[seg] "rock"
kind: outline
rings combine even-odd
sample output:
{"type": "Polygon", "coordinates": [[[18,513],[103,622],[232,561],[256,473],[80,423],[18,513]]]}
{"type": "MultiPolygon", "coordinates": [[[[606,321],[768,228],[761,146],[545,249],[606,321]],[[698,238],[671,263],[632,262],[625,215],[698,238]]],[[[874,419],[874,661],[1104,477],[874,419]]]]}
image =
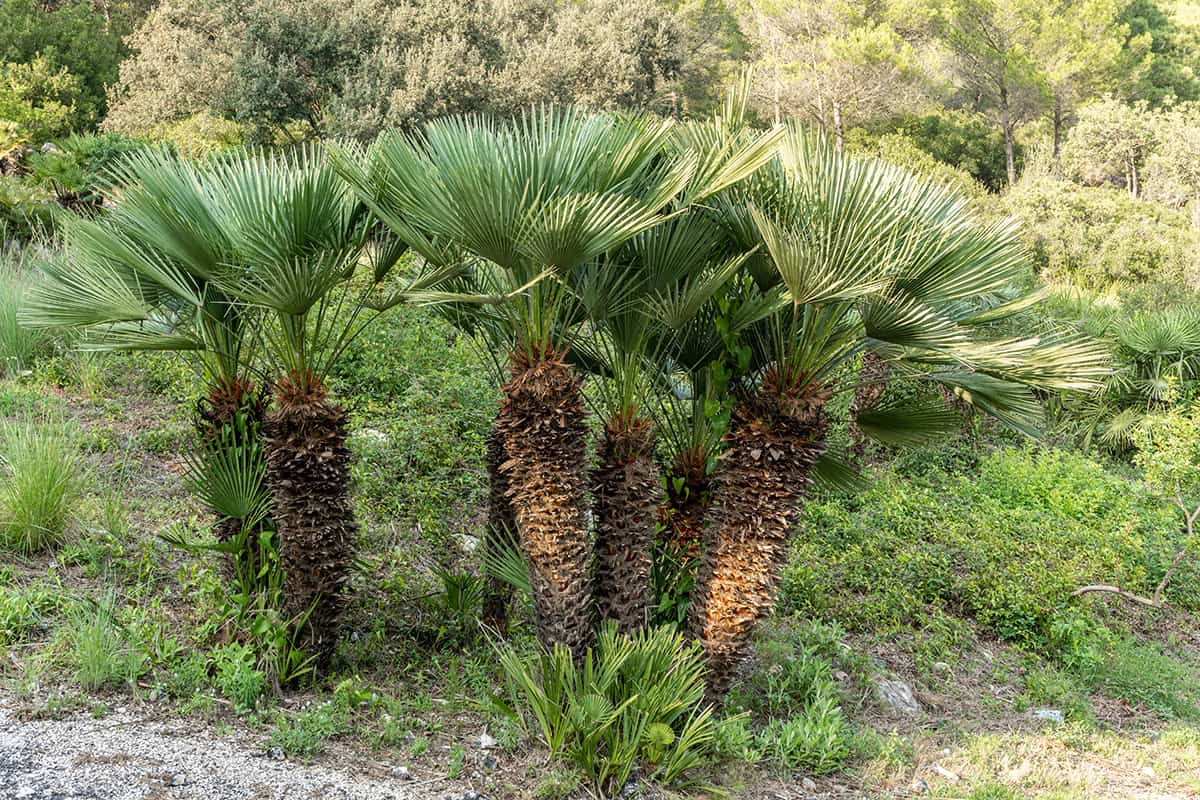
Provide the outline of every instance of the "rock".
{"type": "Polygon", "coordinates": [[[953,783],[957,783],[960,779],[957,774],[937,764],[933,764],[931,769],[943,778],[953,783]]]}
{"type": "Polygon", "coordinates": [[[1142,775],[1148,778],[1153,779],[1155,776],[1155,772],[1153,768],[1149,766],[1144,766],[1141,770],[1142,775]]]}
{"type": "Polygon", "coordinates": [[[49,153],[54,153],[61,152],[60,148],[51,142],[46,142],[40,147],[40,152],[44,154],[49,153]]]}
{"type": "Polygon", "coordinates": [[[815,782],[808,777],[804,777],[801,781],[801,787],[807,792],[812,793],[817,790],[817,786],[815,782]]]}
{"type": "Polygon", "coordinates": [[[898,679],[880,679],[876,685],[876,695],[883,704],[897,714],[904,716],[915,716],[921,714],[921,707],[915,698],[911,687],[906,683],[898,679]]]}
{"type": "Polygon", "coordinates": [[[491,736],[485,731],[480,737],[479,744],[482,749],[490,749],[495,748],[498,742],[495,738],[491,736]]]}
{"type": "Polygon", "coordinates": [[[1060,724],[1064,722],[1064,715],[1061,710],[1050,708],[1039,708],[1033,711],[1033,715],[1035,718],[1060,724]]]}
{"type": "Polygon", "coordinates": [[[480,800],[480,795],[476,792],[472,790],[469,790],[461,796],[461,800],[480,800]]]}
{"type": "Polygon", "coordinates": [[[16,790],[14,797],[18,800],[22,800],[33,797],[35,792],[34,788],[30,786],[22,786],[16,790]]]}
{"type": "Polygon", "coordinates": [[[482,764],[483,768],[488,771],[496,769],[498,765],[498,761],[493,755],[488,755],[483,758],[482,764]]]}
{"type": "Polygon", "coordinates": [[[838,669],[833,671],[833,676],[837,681],[842,682],[846,681],[849,677],[847,673],[842,670],[838,669]]]}
{"type": "Polygon", "coordinates": [[[390,776],[395,779],[407,781],[408,780],[412,780],[413,776],[408,767],[401,765],[402,766],[393,767],[389,772],[390,776]]]}
{"type": "Polygon", "coordinates": [[[929,792],[930,788],[927,782],[922,779],[916,779],[910,786],[910,791],[914,794],[924,794],[929,792]]]}
{"type": "Polygon", "coordinates": [[[169,783],[170,786],[185,786],[188,782],[187,774],[182,773],[176,773],[171,776],[169,783]]]}
{"type": "Polygon", "coordinates": [[[457,539],[460,547],[463,552],[468,553],[474,552],[478,548],[480,541],[478,537],[463,533],[458,535],[457,539]]]}
{"type": "Polygon", "coordinates": [[[268,757],[274,760],[281,761],[286,759],[286,755],[280,747],[277,746],[269,748],[268,752],[268,757]]]}
{"type": "Polygon", "coordinates": [[[951,670],[950,666],[947,662],[941,661],[937,661],[932,664],[932,671],[939,674],[948,674],[951,670]]]}

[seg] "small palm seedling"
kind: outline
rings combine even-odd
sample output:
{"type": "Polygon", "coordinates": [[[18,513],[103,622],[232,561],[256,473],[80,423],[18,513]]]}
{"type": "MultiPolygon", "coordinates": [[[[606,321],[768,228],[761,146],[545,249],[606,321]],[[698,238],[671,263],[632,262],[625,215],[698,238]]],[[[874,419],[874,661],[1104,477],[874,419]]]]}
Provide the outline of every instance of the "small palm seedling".
{"type": "Polygon", "coordinates": [[[562,644],[530,662],[511,649],[500,652],[513,712],[523,724],[534,726],[553,755],[564,757],[582,770],[601,797],[616,797],[636,769],[644,778],[674,785],[686,785],[690,772],[707,760],[714,742],[715,723],[709,708],[700,706],[704,694],[703,663],[699,649],[668,629],[640,632],[631,637],[620,634],[612,624],[603,626],[594,649],[589,648],[578,663],[562,644]]]}

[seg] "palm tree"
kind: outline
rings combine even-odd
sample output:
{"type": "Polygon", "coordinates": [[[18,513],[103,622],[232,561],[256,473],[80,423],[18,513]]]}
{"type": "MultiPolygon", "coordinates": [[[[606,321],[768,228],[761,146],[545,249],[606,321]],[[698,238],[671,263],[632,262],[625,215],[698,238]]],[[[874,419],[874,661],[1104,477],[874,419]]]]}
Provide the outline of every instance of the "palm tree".
{"type": "MultiPolygon", "coordinates": [[[[855,388],[844,367],[868,349],[884,356],[891,370],[948,386],[976,406],[1028,431],[1040,407],[1028,386],[1057,390],[1092,390],[1107,370],[1104,349],[1086,341],[1053,338],[987,339],[961,314],[962,303],[1014,283],[1023,264],[1023,249],[1010,223],[981,224],[954,192],[881,163],[841,157],[822,142],[793,129],[782,143],[778,161],[755,181],[726,194],[720,206],[729,231],[747,247],[762,245],[762,259],[746,262],[759,292],[774,299],[777,308],[746,337],[755,354],[752,367],[740,376],[704,538],[703,564],[692,598],[690,628],[708,654],[711,698],[720,698],[728,688],[758,620],[770,610],[776,578],[786,558],[789,531],[797,525],[815,468],[827,448],[828,404],[835,395],[855,388]]],[[[857,421],[863,432],[901,444],[946,429],[947,412],[939,405],[879,406],[857,421]]]]}
{"type": "Polygon", "coordinates": [[[581,389],[582,378],[570,362],[571,341],[582,316],[572,289],[577,272],[663,219],[661,213],[697,171],[698,158],[673,154],[666,146],[672,123],[643,116],[589,115],[569,109],[543,107],[507,124],[476,118],[438,120],[428,125],[420,136],[386,135],[376,144],[369,168],[358,168],[348,159],[338,165],[363,199],[396,234],[433,263],[445,257],[447,242],[460,251],[469,268],[487,277],[479,283],[498,287],[483,307],[509,330],[508,377],[496,426],[507,459],[502,466],[522,548],[531,567],[536,625],[544,644],[563,643],[580,655],[593,638],[592,552],[587,514],[589,471],[587,411],[581,389]]]}
{"type": "Polygon", "coordinates": [[[280,557],[288,613],[305,619],[296,644],[324,662],[331,654],[336,641],[358,531],[349,490],[351,454],[346,444],[346,411],[331,396],[326,380],[338,357],[377,315],[370,306],[376,291],[404,250],[395,241],[377,239],[374,220],[314,146],[279,155],[256,155],[222,161],[204,174],[215,205],[217,221],[232,245],[234,256],[217,278],[220,286],[243,305],[261,310],[262,355],[272,376],[273,405],[264,422],[267,479],[280,536],[280,557]]]}
{"type": "MultiPolygon", "coordinates": [[[[257,311],[240,303],[220,286],[217,279],[232,255],[232,245],[217,219],[217,213],[197,167],[159,150],[146,150],[129,157],[119,168],[117,184],[125,187],[111,212],[99,218],[72,219],[65,229],[66,258],[49,262],[46,279],[35,288],[26,320],[33,325],[85,329],[84,349],[174,351],[190,355],[207,377],[209,390],[196,409],[195,423],[203,454],[245,450],[255,463],[246,465],[251,476],[259,474],[257,440],[267,401],[250,369],[257,311]]],[[[245,510],[258,507],[266,489],[260,481],[248,480],[235,495],[205,494],[205,498],[219,517],[213,532],[224,547],[239,540],[244,547],[229,554],[232,575],[257,573],[257,524],[244,531],[248,519],[264,515],[245,510]]]]}

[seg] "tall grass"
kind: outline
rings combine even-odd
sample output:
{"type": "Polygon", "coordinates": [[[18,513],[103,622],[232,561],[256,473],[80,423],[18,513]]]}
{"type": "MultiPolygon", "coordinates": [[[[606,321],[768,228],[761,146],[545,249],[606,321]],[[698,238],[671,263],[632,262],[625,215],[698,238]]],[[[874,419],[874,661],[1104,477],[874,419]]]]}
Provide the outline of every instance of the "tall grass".
{"type": "Polygon", "coordinates": [[[7,548],[26,554],[57,546],[62,543],[72,521],[73,507],[80,493],[82,482],[82,468],[78,444],[74,437],[68,433],[45,426],[13,424],[4,430],[3,472],[0,476],[0,543],[7,548]]]}
{"type": "Polygon", "coordinates": [[[35,267],[29,252],[7,248],[0,244],[0,374],[6,377],[18,374],[31,365],[37,355],[46,349],[49,341],[45,332],[24,326],[20,320],[20,311],[23,300],[29,292],[35,267]]]}

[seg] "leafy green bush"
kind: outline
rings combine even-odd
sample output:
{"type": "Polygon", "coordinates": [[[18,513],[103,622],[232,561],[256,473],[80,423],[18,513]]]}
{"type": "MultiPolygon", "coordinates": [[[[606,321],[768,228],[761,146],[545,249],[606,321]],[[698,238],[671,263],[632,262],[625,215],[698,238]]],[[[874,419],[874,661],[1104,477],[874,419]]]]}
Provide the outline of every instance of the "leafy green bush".
{"type": "Polygon", "coordinates": [[[1200,241],[1187,216],[1157,204],[1138,200],[1118,189],[1085,187],[1044,177],[1023,179],[1005,198],[1004,207],[1023,222],[1038,271],[1045,279],[1095,287],[1118,281],[1141,283],[1155,282],[1180,284],[1193,282],[1200,273],[1197,245],[1200,241]]]}
{"type": "Polygon", "coordinates": [[[0,479],[0,541],[5,547],[24,553],[29,553],[61,544],[71,523],[74,505],[81,488],[81,465],[78,443],[72,435],[46,426],[12,425],[6,430],[4,459],[5,473],[0,479]]]}
{"type": "Polygon", "coordinates": [[[243,644],[233,643],[214,651],[213,658],[216,668],[215,685],[227,699],[231,702],[238,713],[248,713],[254,711],[266,686],[266,677],[263,672],[255,668],[256,660],[255,653],[243,644]]]}
{"type": "Polygon", "coordinates": [[[158,131],[158,138],[170,143],[181,156],[197,159],[205,158],[220,154],[243,145],[246,132],[238,123],[218,117],[205,110],[192,116],[164,126],[158,131]]]}
{"type": "Polygon", "coordinates": [[[0,648],[23,640],[38,628],[46,617],[59,607],[60,603],[58,593],[45,586],[36,586],[24,590],[16,588],[0,587],[0,648]]]}
{"type": "Polygon", "coordinates": [[[704,695],[703,664],[699,650],[670,629],[662,628],[624,637],[611,625],[601,630],[595,650],[589,649],[578,665],[564,646],[527,660],[513,650],[502,651],[501,660],[514,714],[527,726],[527,714],[531,715],[552,755],[565,758],[580,769],[600,795],[611,798],[620,792],[635,769],[641,766],[641,776],[671,784],[685,779],[688,772],[705,763],[714,753],[715,724],[710,709],[700,705],[704,695]]]}
{"type": "Polygon", "coordinates": [[[952,187],[964,196],[978,201],[987,196],[986,188],[968,172],[938,159],[920,147],[918,143],[903,133],[890,133],[852,148],[852,152],[859,152],[908,169],[919,174],[934,178],[941,183],[952,187]]]}
{"type": "MultiPolygon", "coordinates": [[[[1177,550],[1180,534],[1177,516],[1144,486],[1113,475],[1082,455],[1053,450],[1005,449],[981,457],[977,474],[952,476],[936,470],[904,482],[885,470],[873,487],[855,496],[811,503],[782,584],[782,604],[809,616],[837,620],[849,629],[885,634],[964,614],[1000,637],[1052,655],[1056,650],[1054,624],[1075,613],[1070,593],[1086,583],[1115,583],[1134,591],[1152,590],[1177,550]]],[[[1194,578],[1174,584],[1169,598],[1184,608],[1200,608],[1200,586],[1194,578]]]]}
{"type": "MultiPolygon", "coordinates": [[[[902,135],[915,146],[940,162],[966,173],[991,191],[999,191],[1008,184],[1002,134],[978,115],[965,111],[941,110],[936,112],[922,115],[913,115],[883,120],[864,130],[851,131],[850,141],[870,137],[877,137],[893,133],[902,135]]],[[[1016,156],[1019,170],[1023,157],[1022,149],[1018,146],[1016,156]]]]}

